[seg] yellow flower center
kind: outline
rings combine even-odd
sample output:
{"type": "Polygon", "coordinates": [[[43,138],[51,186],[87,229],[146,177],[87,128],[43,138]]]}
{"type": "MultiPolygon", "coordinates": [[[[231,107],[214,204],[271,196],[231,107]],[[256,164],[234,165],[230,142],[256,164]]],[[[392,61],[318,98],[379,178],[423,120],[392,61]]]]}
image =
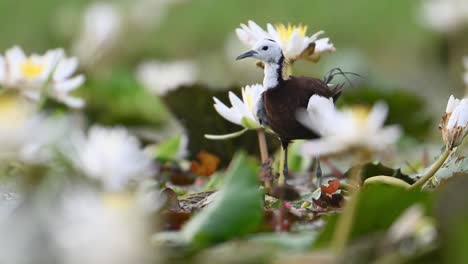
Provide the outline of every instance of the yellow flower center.
{"type": "Polygon", "coordinates": [[[134,200],[133,196],[129,193],[125,192],[110,192],[102,195],[102,199],[104,204],[106,208],[117,210],[121,210],[130,208],[133,204],[134,200]]]}
{"type": "Polygon", "coordinates": [[[305,36],[307,30],[307,26],[301,25],[294,25],[288,24],[287,26],[283,24],[279,24],[275,25],[275,30],[276,30],[278,34],[280,39],[283,41],[289,41],[291,38],[293,33],[297,30],[301,36],[305,36]]]}
{"type": "Polygon", "coordinates": [[[366,123],[368,119],[370,111],[370,108],[366,107],[367,106],[358,105],[360,106],[355,106],[350,109],[353,118],[356,123],[361,124],[361,125],[366,123]]]}
{"type": "Polygon", "coordinates": [[[24,76],[29,79],[33,79],[39,76],[44,70],[46,65],[35,62],[34,63],[31,59],[27,59],[21,66],[21,71],[24,76]]]}
{"type": "Polygon", "coordinates": [[[0,128],[16,129],[22,127],[28,116],[29,110],[30,110],[27,105],[23,104],[19,97],[14,95],[6,94],[0,95],[0,128]]]}
{"type": "Polygon", "coordinates": [[[253,106],[252,101],[252,95],[250,94],[246,94],[246,102],[245,102],[249,111],[252,111],[253,106]]]}

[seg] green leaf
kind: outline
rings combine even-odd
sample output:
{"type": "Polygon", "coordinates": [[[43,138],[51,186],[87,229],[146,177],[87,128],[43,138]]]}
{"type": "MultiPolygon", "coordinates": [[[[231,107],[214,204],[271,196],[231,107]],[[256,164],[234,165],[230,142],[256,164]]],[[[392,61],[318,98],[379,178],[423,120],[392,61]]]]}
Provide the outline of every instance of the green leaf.
{"type": "Polygon", "coordinates": [[[159,144],[154,153],[154,157],[159,160],[163,162],[174,160],[176,159],[181,147],[182,141],[182,136],[178,135],[168,139],[168,140],[159,144]]]}
{"type": "MultiPolygon", "coordinates": [[[[355,219],[350,238],[355,239],[365,236],[370,235],[375,232],[386,231],[397,218],[408,208],[412,205],[417,203],[423,205],[427,211],[432,202],[432,193],[426,192],[421,192],[417,190],[407,190],[397,186],[382,184],[373,184],[362,189],[359,199],[355,215],[355,219]]],[[[336,226],[338,215],[337,214],[327,217],[327,225],[319,237],[316,245],[319,247],[327,246],[330,241],[336,226]]]]}
{"type": "Polygon", "coordinates": [[[169,111],[159,97],[152,95],[140,86],[131,73],[131,71],[121,70],[114,72],[109,79],[98,80],[92,79],[86,82],[85,86],[79,90],[78,96],[82,96],[86,102],[85,113],[91,121],[107,125],[121,124],[125,125],[138,127],[145,126],[158,127],[164,124],[170,117],[169,111]]]}
{"type": "Polygon", "coordinates": [[[202,248],[217,243],[222,242],[234,237],[238,237],[244,235],[257,229],[262,220],[263,215],[262,194],[259,188],[257,172],[257,167],[254,162],[248,159],[245,154],[239,153],[233,160],[226,174],[225,180],[214,201],[207,207],[189,221],[183,229],[182,233],[187,240],[192,242],[193,246],[197,248],[202,248]]]}
{"type": "MultiPolygon", "coordinates": [[[[397,179],[399,179],[409,184],[415,183],[414,179],[413,179],[406,175],[401,172],[401,169],[394,169],[383,165],[383,164],[379,162],[377,163],[368,163],[364,165],[363,164],[362,176],[362,180],[364,181],[369,178],[376,176],[388,176],[393,177],[397,179]]],[[[350,172],[351,172],[353,168],[350,168],[345,174],[346,178],[350,172]]]]}

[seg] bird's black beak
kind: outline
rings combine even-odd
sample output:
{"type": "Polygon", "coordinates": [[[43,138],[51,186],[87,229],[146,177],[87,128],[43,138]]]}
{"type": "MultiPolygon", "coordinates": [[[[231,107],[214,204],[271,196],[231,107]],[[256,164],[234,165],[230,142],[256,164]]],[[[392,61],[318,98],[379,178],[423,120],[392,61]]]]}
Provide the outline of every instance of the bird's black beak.
{"type": "Polygon", "coordinates": [[[249,51],[244,53],[240,55],[236,58],[236,60],[240,60],[246,58],[251,57],[257,54],[257,52],[253,50],[251,50],[249,51]]]}

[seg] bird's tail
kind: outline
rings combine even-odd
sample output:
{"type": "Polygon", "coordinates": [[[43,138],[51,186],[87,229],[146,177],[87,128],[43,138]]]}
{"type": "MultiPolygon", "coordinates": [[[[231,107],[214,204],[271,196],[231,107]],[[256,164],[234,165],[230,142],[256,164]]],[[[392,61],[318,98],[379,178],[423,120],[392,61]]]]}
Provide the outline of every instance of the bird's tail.
{"type": "Polygon", "coordinates": [[[342,84],[337,84],[330,88],[332,91],[332,97],[334,102],[336,102],[341,95],[343,91],[345,84],[346,83],[340,83],[342,84]]]}

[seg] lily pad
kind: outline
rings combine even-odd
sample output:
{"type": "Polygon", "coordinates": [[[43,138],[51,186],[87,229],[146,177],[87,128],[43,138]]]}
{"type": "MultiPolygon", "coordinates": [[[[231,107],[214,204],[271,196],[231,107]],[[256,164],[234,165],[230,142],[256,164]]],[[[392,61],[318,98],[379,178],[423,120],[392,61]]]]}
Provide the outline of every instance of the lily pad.
{"type": "Polygon", "coordinates": [[[468,158],[463,156],[458,156],[454,154],[452,154],[444,164],[436,173],[434,176],[437,181],[440,182],[444,180],[446,180],[458,174],[468,174],[468,158]]]}
{"type": "MultiPolygon", "coordinates": [[[[386,166],[379,162],[377,163],[368,163],[363,166],[362,175],[362,181],[364,181],[369,178],[376,176],[380,176],[383,175],[393,177],[401,180],[409,184],[411,184],[415,182],[416,181],[407,175],[402,173],[401,169],[394,169],[386,166]]],[[[355,167],[351,167],[345,174],[346,178],[349,174],[354,168],[355,167]]]]}

